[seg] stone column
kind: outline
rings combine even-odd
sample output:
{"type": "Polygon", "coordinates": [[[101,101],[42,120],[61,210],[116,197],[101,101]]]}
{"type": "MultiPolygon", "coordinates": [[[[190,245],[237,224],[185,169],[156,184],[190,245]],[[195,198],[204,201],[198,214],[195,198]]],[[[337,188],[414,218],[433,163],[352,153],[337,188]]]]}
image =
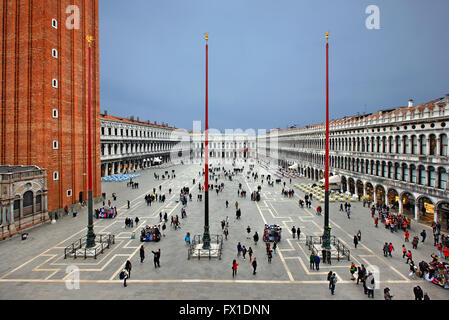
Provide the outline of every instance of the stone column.
{"type": "Polygon", "coordinates": [[[400,197],[398,203],[399,201],[399,214],[403,214],[403,203],[401,198],[400,197]]]}
{"type": "Polygon", "coordinates": [[[413,219],[418,220],[418,216],[419,208],[418,201],[415,201],[415,218],[413,219]]]}

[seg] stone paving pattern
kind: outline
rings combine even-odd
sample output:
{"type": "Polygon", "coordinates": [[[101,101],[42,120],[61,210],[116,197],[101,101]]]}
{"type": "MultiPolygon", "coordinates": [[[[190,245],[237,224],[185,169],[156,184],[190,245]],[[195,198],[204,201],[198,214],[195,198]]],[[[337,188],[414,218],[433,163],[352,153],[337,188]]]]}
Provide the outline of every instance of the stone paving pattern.
{"type": "MultiPolygon", "coordinates": [[[[133,180],[139,183],[139,189],[132,189],[123,182],[102,182],[102,190],[110,200],[112,192],[117,192],[118,218],[95,220],[95,233],[112,232],[116,237],[116,243],[96,259],[63,259],[64,248],[86,234],[87,209],[80,210],[76,218],[68,216],[58,220],[56,224],[45,224],[29,230],[29,238],[23,242],[18,235],[0,243],[0,299],[7,299],[227,299],[322,299],[327,300],[368,299],[363,293],[363,289],[350,280],[349,265],[352,260],[357,264],[376,265],[380,271],[380,289],[375,291],[375,299],[383,299],[383,288],[388,286],[396,299],[414,299],[412,288],[418,284],[434,299],[449,299],[449,291],[423,280],[408,279],[408,266],[402,256],[403,232],[392,233],[381,226],[375,229],[369,210],[359,202],[352,202],[351,219],[339,210],[339,202],[330,204],[332,232],[351,249],[351,260],[333,261],[332,266],[321,264],[319,271],[309,269],[309,251],[305,243],[305,235],[321,235],[324,217],[314,215],[317,201],[312,202],[312,209],[301,209],[298,205],[298,196],[304,196],[298,189],[293,199],[284,198],[281,194],[282,184],[271,186],[247,177],[248,163],[245,167],[245,174],[240,174],[231,181],[218,179],[225,184],[224,191],[218,194],[213,189],[209,192],[211,234],[222,234],[220,221],[229,216],[229,237],[224,242],[222,260],[215,259],[187,260],[187,247],[184,241],[185,233],[203,234],[204,218],[204,202],[197,202],[198,182],[204,183],[204,177],[198,175],[204,167],[192,164],[164,169],[149,169],[139,172],[143,175],[133,180]],[[146,259],[140,264],[139,249],[141,244],[138,236],[143,225],[159,223],[159,211],[168,213],[167,236],[160,242],[144,243],[146,259]],[[255,246],[252,237],[256,229],[262,239],[264,224],[278,224],[283,228],[277,254],[269,265],[265,252],[265,243],[261,240],[255,246]],[[181,229],[175,231],[170,226],[170,215],[181,215],[181,204],[176,202],[180,189],[188,185],[192,191],[192,201],[187,204],[187,218],[181,220],[181,229]],[[253,249],[258,262],[257,274],[253,275],[249,259],[237,258],[237,241],[253,249]],[[66,272],[66,267],[76,265],[80,270],[80,289],[67,290],[65,281],[71,274],[66,272]],[[147,207],[143,197],[155,188],[159,194],[159,184],[168,199],[163,203],[156,202],[147,207]],[[117,276],[129,258],[133,267],[127,288],[117,276]],[[338,280],[335,297],[330,294],[326,277],[330,269],[337,273],[338,280]],[[391,258],[383,257],[382,248],[384,241],[392,242],[396,250],[391,258]],[[176,179],[154,180],[153,172],[161,174],[175,169],[176,179]],[[258,203],[250,201],[250,194],[258,185],[262,185],[262,200],[258,203]],[[161,268],[154,269],[152,251],[161,248],[161,268]],[[139,227],[125,228],[125,217],[140,218],[139,227]],[[301,228],[301,240],[293,239],[290,230],[293,225],[301,228]],[[360,228],[363,239],[356,250],[352,239],[360,228]],[[232,259],[238,259],[238,275],[233,279],[231,267],[232,259]],[[247,192],[247,198],[236,198],[239,182],[247,192]],[[234,203],[237,199],[242,213],[241,220],[236,220],[234,203]],[[251,227],[251,239],[247,239],[246,227],[251,227]],[[136,231],[136,239],[131,239],[131,231],[136,231]],[[127,210],[127,200],[131,200],[131,208],[127,210]],[[229,200],[229,208],[225,207],[225,200],[229,200]]],[[[431,261],[430,254],[434,252],[430,228],[412,221],[411,238],[425,227],[430,237],[413,252],[415,261],[431,261]]],[[[289,179],[285,179],[288,188],[308,180],[295,178],[290,186],[289,179]]],[[[256,165],[255,171],[262,175],[268,172],[256,165]]]]}

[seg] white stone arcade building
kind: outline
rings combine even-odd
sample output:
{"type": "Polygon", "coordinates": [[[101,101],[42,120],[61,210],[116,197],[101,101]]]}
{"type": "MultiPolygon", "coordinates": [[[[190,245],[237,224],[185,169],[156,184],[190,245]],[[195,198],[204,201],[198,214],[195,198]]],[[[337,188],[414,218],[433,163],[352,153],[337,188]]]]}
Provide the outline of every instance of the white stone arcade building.
{"type": "MultiPolygon", "coordinates": [[[[448,229],[449,209],[449,187],[448,180],[449,160],[448,156],[449,116],[449,95],[417,106],[410,100],[408,106],[385,110],[372,114],[351,116],[331,121],[330,126],[330,175],[339,175],[341,179],[341,190],[369,197],[376,203],[384,203],[392,206],[394,210],[418,220],[429,223],[436,221],[440,222],[444,229],[448,229]]],[[[324,177],[325,163],[325,123],[299,128],[279,130],[258,137],[259,156],[262,160],[274,162],[284,168],[297,162],[300,173],[314,181],[320,180],[324,177]],[[272,154],[277,154],[275,159],[272,154]]]]}

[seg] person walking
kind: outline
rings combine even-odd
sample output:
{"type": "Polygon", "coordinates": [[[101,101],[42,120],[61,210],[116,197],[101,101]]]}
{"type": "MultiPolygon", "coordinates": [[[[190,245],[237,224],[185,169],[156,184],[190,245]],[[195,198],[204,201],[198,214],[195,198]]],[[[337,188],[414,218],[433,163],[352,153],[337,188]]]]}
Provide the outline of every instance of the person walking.
{"type": "Polygon", "coordinates": [[[351,211],[350,212],[350,207],[348,207],[347,210],[347,215],[348,219],[350,219],[350,215],[351,211]]]}
{"type": "Polygon", "coordinates": [[[238,253],[237,251],[237,257],[239,257],[241,253],[242,249],[242,246],[240,242],[239,241],[237,245],[237,249],[238,253]]]}
{"type": "Polygon", "coordinates": [[[320,257],[317,255],[315,255],[314,258],[315,266],[317,271],[319,271],[320,257]]]}
{"type": "Polygon", "coordinates": [[[407,257],[406,264],[410,263],[408,262],[411,261],[413,262],[412,258],[412,254],[410,250],[409,249],[405,256],[407,257]]]}
{"type": "Polygon", "coordinates": [[[119,278],[124,280],[124,287],[127,287],[126,281],[129,277],[129,275],[125,267],[120,273],[119,278]]]}
{"type": "Polygon", "coordinates": [[[185,242],[188,247],[191,243],[190,234],[188,231],[185,237],[185,242]]]}
{"type": "Polygon", "coordinates": [[[162,232],[164,238],[166,235],[166,224],[165,221],[162,225],[162,232]]]}
{"type": "Polygon", "coordinates": [[[152,252],[154,255],[154,264],[155,268],[159,267],[160,269],[160,261],[161,249],[156,250],[158,251],[152,251],[152,252]]]}
{"type": "Polygon", "coordinates": [[[359,243],[361,240],[361,232],[359,229],[357,233],[358,241],[359,243]]]}
{"type": "Polygon", "coordinates": [[[394,248],[391,242],[390,242],[388,246],[388,254],[391,258],[392,257],[392,253],[394,250],[394,248]]]}
{"type": "Polygon", "coordinates": [[[424,229],[420,234],[422,238],[422,243],[424,243],[427,235],[426,236],[426,232],[424,229]]]}
{"type": "Polygon", "coordinates": [[[227,237],[229,233],[228,226],[226,226],[224,231],[225,239],[226,241],[227,239],[227,237]]]}
{"type": "Polygon", "coordinates": [[[301,231],[299,226],[297,229],[297,239],[300,240],[300,235],[301,231]]]}
{"type": "Polygon", "coordinates": [[[141,245],[140,250],[140,255],[141,263],[143,263],[145,258],[145,254],[144,247],[145,246],[141,245]]]}
{"type": "Polygon", "coordinates": [[[355,248],[357,248],[358,240],[359,242],[357,235],[354,235],[353,241],[355,246],[355,248]]]}
{"type": "Polygon", "coordinates": [[[246,260],[246,256],[247,250],[245,246],[243,244],[242,251],[242,255],[244,260],[246,260]]]}
{"type": "MultiPolygon", "coordinates": [[[[130,209],[130,200],[127,200],[128,209],[130,209]]],[[[126,282],[126,281],[125,280],[125,282],[126,282]]]]}
{"type": "Polygon", "coordinates": [[[296,231],[296,229],[294,225],[291,230],[292,232],[293,239],[295,239],[296,231]]]}
{"type": "Polygon", "coordinates": [[[225,203],[226,204],[226,208],[228,208],[229,203],[227,199],[225,203]]]}
{"type": "Polygon", "coordinates": [[[128,260],[127,259],[125,266],[125,268],[128,272],[128,278],[130,278],[132,266],[131,262],[128,260]]]}
{"type": "Polygon", "coordinates": [[[418,244],[419,240],[418,236],[414,236],[413,240],[412,241],[412,245],[413,249],[417,249],[418,248],[418,244]]]}
{"type": "Polygon", "coordinates": [[[420,287],[421,286],[417,286],[413,288],[414,296],[415,294],[415,300],[423,300],[424,296],[423,291],[420,287]]]}
{"type": "Polygon", "coordinates": [[[255,257],[252,263],[253,271],[253,275],[257,274],[256,273],[257,265],[256,257],[255,257]]]}
{"type": "Polygon", "coordinates": [[[366,288],[367,288],[368,298],[371,296],[373,298],[374,298],[375,280],[373,275],[372,272],[369,272],[368,276],[365,282],[366,288]]]}
{"type": "Polygon", "coordinates": [[[278,242],[274,241],[273,246],[273,251],[274,255],[276,255],[277,243],[278,242]]]}
{"type": "Polygon", "coordinates": [[[429,297],[427,292],[424,292],[423,299],[424,300],[430,300],[430,297],[429,297]]]}
{"type": "Polygon", "coordinates": [[[271,263],[272,259],[272,252],[270,249],[267,253],[268,263],[272,264],[271,263]]]}
{"type": "Polygon", "coordinates": [[[330,279],[331,283],[331,294],[334,295],[335,293],[335,289],[337,281],[337,278],[335,273],[333,273],[330,279]]]}
{"type": "Polygon", "coordinates": [[[403,260],[406,256],[407,250],[404,244],[402,246],[403,260]]]}
{"type": "Polygon", "coordinates": [[[410,231],[406,230],[404,236],[405,234],[405,242],[409,242],[409,232],[410,231]]]}
{"type": "Polygon", "coordinates": [[[138,225],[139,221],[140,221],[138,217],[136,217],[135,220],[136,228],[138,225]]]}
{"type": "Polygon", "coordinates": [[[253,237],[253,239],[255,243],[256,246],[259,239],[259,237],[257,231],[256,231],[253,237]]]}
{"type": "Polygon", "coordinates": [[[315,268],[315,256],[313,252],[312,252],[310,256],[310,267],[313,271],[315,268]]]}
{"type": "Polygon", "coordinates": [[[387,242],[385,242],[383,248],[383,253],[386,258],[388,255],[389,247],[387,242]]]}
{"type": "Polygon", "coordinates": [[[239,264],[237,263],[235,259],[234,259],[232,263],[232,265],[233,275],[232,273],[233,279],[237,273],[237,268],[239,264]]]}
{"type": "Polygon", "coordinates": [[[248,250],[249,260],[250,264],[252,261],[252,259],[253,251],[251,247],[250,246],[248,250]]]}
{"type": "Polygon", "coordinates": [[[393,300],[391,299],[395,296],[391,295],[390,290],[387,286],[384,290],[384,300],[393,300]]]}
{"type": "Polygon", "coordinates": [[[351,276],[351,280],[355,280],[356,278],[355,279],[354,274],[357,270],[356,266],[355,266],[354,262],[351,262],[351,265],[349,271],[350,269],[351,276]]]}
{"type": "Polygon", "coordinates": [[[246,230],[247,230],[247,239],[251,239],[250,238],[251,229],[249,225],[246,230]]]}
{"type": "Polygon", "coordinates": [[[331,269],[327,275],[327,280],[329,283],[329,289],[331,289],[331,278],[333,273],[331,269]]]}

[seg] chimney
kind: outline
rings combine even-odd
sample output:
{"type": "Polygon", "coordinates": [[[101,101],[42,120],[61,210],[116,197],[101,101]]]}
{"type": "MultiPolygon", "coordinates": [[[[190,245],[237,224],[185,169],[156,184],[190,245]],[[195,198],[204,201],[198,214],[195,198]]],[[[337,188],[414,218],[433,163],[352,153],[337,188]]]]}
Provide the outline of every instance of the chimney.
{"type": "Polygon", "coordinates": [[[134,116],[130,116],[130,120],[133,121],[134,121],[134,116]]]}
{"type": "Polygon", "coordinates": [[[408,107],[413,107],[413,101],[411,98],[408,102],[408,107]]]}
{"type": "Polygon", "coordinates": [[[107,110],[104,110],[104,115],[107,116],[108,115],[107,110]]]}

